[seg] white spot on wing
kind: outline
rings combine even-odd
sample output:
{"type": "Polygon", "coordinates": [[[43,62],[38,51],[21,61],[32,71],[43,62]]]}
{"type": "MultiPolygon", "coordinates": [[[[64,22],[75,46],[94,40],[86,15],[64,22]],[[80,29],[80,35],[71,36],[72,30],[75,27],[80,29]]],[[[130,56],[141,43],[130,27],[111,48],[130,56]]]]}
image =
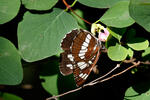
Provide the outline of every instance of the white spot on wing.
{"type": "Polygon", "coordinates": [[[84,78],[84,81],[88,76],[88,74],[86,74],[84,78]]]}
{"type": "Polygon", "coordinates": [[[89,43],[90,41],[91,40],[87,38],[86,37],[85,42],[89,43]]]}
{"type": "Polygon", "coordinates": [[[86,57],[84,56],[80,56],[81,59],[84,59],[86,57]]]}
{"type": "Polygon", "coordinates": [[[79,73],[79,77],[83,78],[85,80],[88,76],[88,74],[84,73],[86,74],[81,73],[80,75],[79,73]]]}
{"type": "Polygon", "coordinates": [[[94,50],[96,50],[97,45],[95,45],[93,49],[94,50]]]}
{"type": "Polygon", "coordinates": [[[81,49],[82,50],[87,48],[88,47],[82,46],[81,49]]]}
{"type": "Polygon", "coordinates": [[[92,61],[88,61],[89,64],[92,64],[92,61]]]}
{"type": "Polygon", "coordinates": [[[88,49],[82,49],[81,48],[80,53],[84,53],[87,52],[88,49]]]}
{"type": "Polygon", "coordinates": [[[68,54],[67,57],[69,58],[73,57],[72,54],[68,54]]]}
{"type": "Polygon", "coordinates": [[[69,61],[74,61],[74,56],[73,58],[72,54],[68,54],[67,57],[71,60],[69,61]]]}
{"type": "Polygon", "coordinates": [[[74,69],[73,68],[72,64],[67,64],[66,66],[70,68],[70,69],[74,69]]]}
{"type": "Polygon", "coordinates": [[[84,42],[83,41],[83,45],[86,47],[88,47],[88,43],[84,42]]]}
{"type": "Polygon", "coordinates": [[[79,77],[82,77],[83,75],[83,73],[79,74],[79,77]]]}
{"type": "Polygon", "coordinates": [[[78,56],[80,57],[85,55],[85,53],[79,53],[78,56]]]}
{"type": "Polygon", "coordinates": [[[91,35],[89,34],[86,36],[90,39],[91,39],[91,35]]]}
{"type": "Polygon", "coordinates": [[[79,66],[81,70],[87,67],[87,63],[84,64],[80,66],[79,66]]]}
{"type": "Polygon", "coordinates": [[[86,63],[84,62],[78,62],[77,65],[80,66],[86,63]]]}

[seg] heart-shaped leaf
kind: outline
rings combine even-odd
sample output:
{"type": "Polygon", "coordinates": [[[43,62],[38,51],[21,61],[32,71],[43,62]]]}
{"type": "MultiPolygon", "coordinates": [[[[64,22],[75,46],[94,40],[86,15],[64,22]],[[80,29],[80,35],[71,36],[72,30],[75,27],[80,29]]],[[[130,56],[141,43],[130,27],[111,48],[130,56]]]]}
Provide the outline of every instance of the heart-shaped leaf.
{"type": "Polygon", "coordinates": [[[24,100],[22,98],[13,94],[7,93],[4,93],[0,94],[0,99],[2,100],[24,100]],[[1,98],[2,98],[3,99],[1,99],[1,98]]]}
{"type": "Polygon", "coordinates": [[[8,40],[4,38],[0,37],[0,84],[13,85],[15,85],[21,83],[21,82],[23,78],[23,72],[21,64],[21,58],[17,50],[13,44],[8,40]]]}
{"type": "Polygon", "coordinates": [[[140,83],[139,83],[127,89],[127,91],[125,93],[125,100],[149,100],[150,98],[150,88],[149,90],[150,87],[149,86],[150,82],[142,82],[140,83]]]}
{"type": "Polygon", "coordinates": [[[46,81],[42,82],[42,85],[46,91],[47,91],[51,94],[54,95],[58,95],[58,91],[57,82],[58,74],[54,74],[56,75],[46,76],[40,76],[40,78],[45,80],[46,81]]]}
{"type": "Polygon", "coordinates": [[[36,14],[32,14],[28,12],[26,12],[24,16],[23,21],[19,23],[18,30],[18,37],[19,51],[20,51],[23,58],[25,60],[29,62],[31,62],[43,59],[51,56],[56,54],[60,52],[60,44],[62,39],[65,35],[66,34],[73,29],[78,28],[78,25],[75,19],[70,15],[61,9],[55,8],[51,13],[47,14],[41,14],[43,15],[36,14]]]}
{"type": "Polygon", "coordinates": [[[145,60],[149,60],[150,58],[150,47],[149,47],[146,49],[145,50],[142,54],[143,59],[145,60]]]}
{"type": "Polygon", "coordinates": [[[143,27],[149,32],[150,32],[150,1],[148,0],[130,0],[129,11],[129,12],[131,16],[136,22],[137,23],[143,27]]]}
{"type": "Polygon", "coordinates": [[[101,8],[109,8],[115,4],[121,1],[130,1],[128,0],[78,0],[79,2],[90,7],[101,8]]]}
{"type": "Polygon", "coordinates": [[[0,24],[3,24],[13,19],[17,14],[19,10],[21,2],[20,4],[20,0],[0,0],[0,24]]]}
{"type": "Polygon", "coordinates": [[[138,51],[141,50],[145,50],[149,45],[149,41],[144,38],[142,38],[136,37],[138,38],[134,38],[130,40],[127,44],[127,45],[133,49],[138,51]]]}
{"type": "Polygon", "coordinates": [[[38,10],[47,10],[52,8],[58,1],[59,0],[22,0],[22,4],[24,4],[27,9],[38,10]]]}
{"type": "Polygon", "coordinates": [[[112,60],[116,61],[120,61],[124,60],[127,56],[128,54],[128,50],[124,47],[119,44],[114,45],[116,46],[110,46],[108,49],[108,57],[112,60]]]}
{"type": "Polygon", "coordinates": [[[128,1],[121,1],[123,2],[119,2],[115,5],[108,9],[100,19],[100,21],[108,26],[110,26],[120,28],[126,27],[132,25],[134,22],[134,20],[130,17],[129,12],[129,7],[128,9],[129,3],[128,1]]]}

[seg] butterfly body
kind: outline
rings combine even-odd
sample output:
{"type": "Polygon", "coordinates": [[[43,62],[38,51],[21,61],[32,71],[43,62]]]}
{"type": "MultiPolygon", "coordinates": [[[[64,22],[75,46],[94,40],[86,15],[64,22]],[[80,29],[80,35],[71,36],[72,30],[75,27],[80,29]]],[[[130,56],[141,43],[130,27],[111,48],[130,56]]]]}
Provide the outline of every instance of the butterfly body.
{"type": "Polygon", "coordinates": [[[81,30],[76,29],[74,30],[73,30],[67,34],[66,35],[61,43],[61,48],[65,51],[61,54],[62,56],[62,60],[60,64],[60,72],[64,75],[68,75],[73,73],[77,86],[81,86],[85,81],[89,75],[96,63],[99,57],[101,46],[101,41],[99,40],[89,32],[85,30],[79,29],[81,30]]]}

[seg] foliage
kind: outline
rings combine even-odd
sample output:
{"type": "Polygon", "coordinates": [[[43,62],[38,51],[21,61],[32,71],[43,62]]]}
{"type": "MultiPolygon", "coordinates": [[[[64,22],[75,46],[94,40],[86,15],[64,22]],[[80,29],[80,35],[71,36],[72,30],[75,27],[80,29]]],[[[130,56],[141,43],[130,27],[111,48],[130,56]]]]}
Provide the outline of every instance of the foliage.
{"type": "MultiPolygon", "coordinates": [[[[60,43],[63,37],[69,32],[73,29],[78,28],[83,28],[90,31],[89,26],[72,12],[67,12],[63,3],[59,0],[0,0],[0,51],[0,85],[13,85],[22,84],[23,76],[23,70],[25,67],[34,66],[40,67],[40,72],[39,77],[45,81],[40,83],[48,93],[52,95],[57,95],[66,91],[72,89],[76,87],[74,83],[72,75],[65,77],[59,74],[59,55],[62,51],[60,47],[60,43]],[[11,32],[11,27],[8,25],[18,25],[12,28],[16,31],[11,32]],[[40,73],[49,73],[44,75],[40,73]]],[[[122,61],[127,59],[138,58],[143,61],[149,61],[150,55],[149,38],[148,38],[150,30],[150,19],[149,15],[150,11],[150,0],[79,0],[74,6],[74,11],[82,17],[86,18],[94,23],[99,19],[101,23],[107,26],[107,28],[111,35],[105,45],[108,50],[107,55],[112,62],[118,61],[122,61]],[[87,16],[83,16],[90,12],[95,12],[87,16]],[[91,10],[86,11],[83,7],[91,10]],[[138,52],[142,55],[137,56],[138,52]],[[97,12],[93,11],[97,8],[97,12]]],[[[126,92],[126,96],[136,95],[133,98],[137,100],[140,98],[150,98],[150,97],[146,95],[149,91],[142,92],[145,94],[138,94],[130,87],[126,92]]],[[[67,2],[72,3],[72,1],[66,0],[67,2]]],[[[131,99],[127,97],[126,99],[131,99]]]]}

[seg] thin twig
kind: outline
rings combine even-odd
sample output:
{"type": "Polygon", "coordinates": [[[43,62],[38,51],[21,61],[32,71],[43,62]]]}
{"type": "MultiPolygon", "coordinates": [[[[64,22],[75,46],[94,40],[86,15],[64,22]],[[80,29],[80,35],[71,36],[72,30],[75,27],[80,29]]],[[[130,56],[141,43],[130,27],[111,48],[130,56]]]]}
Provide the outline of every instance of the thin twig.
{"type": "Polygon", "coordinates": [[[150,63],[150,61],[144,61],[146,62],[141,62],[141,64],[145,64],[149,65],[150,63]]]}
{"type": "Polygon", "coordinates": [[[83,88],[88,86],[92,86],[98,83],[101,83],[105,81],[109,80],[117,76],[118,76],[128,71],[129,70],[134,67],[140,65],[141,62],[139,61],[133,65],[127,68],[128,68],[118,73],[113,75],[109,77],[104,79],[102,79],[102,78],[106,77],[109,74],[115,70],[116,69],[120,66],[118,65],[115,68],[108,72],[108,73],[94,80],[95,80],[90,82],[84,85],[82,87],[77,88],[73,90],[71,90],[67,92],[58,95],[59,95],[48,98],[46,100],[56,99],[56,98],[69,94],[70,93],[76,92],[76,91],[81,90],[83,88]],[[102,79],[102,80],[101,79],[102,79]]]}
{"type": "Polygon", "coordinates": [[[69,9],[78,17],[82,20],[90,25],[92,24],[90,22],[86,20],[81,17],[75,12],[74,11],[68,3],[64,0],[62,0],[65,5],[67,8],[68,9],[69,9]]]}
{"type": "Polygon", "coordinates": [[[127,63],[131,63],[135,61],[136,59],[137,58],[133,58],[129,60],[125,60],[122,62],[127,63]]]}
{"type": "Polygon", "coordinates": [[[120,64],[117,64],[116,67],[115,67],[110,71],[108,72],[104,75],[92,81],[85,85],[85,86],[89,85],[93,85],[93,83],[97,81],[102,79],[110,74],[118,68],[120,67],[120,64]]]}
{"type": "Polygon", "coordinates": [[[98,83],[102,83],[103,82],[111,79],[122,74],[126,72],[134,67],[138,66],[139,64],[140,66],[140,61],[138,61],[138,62],[124,70],[120,72],[109,77],[102,80],[97,81],[91,84],[93,84],[94,85],[98,83]]]}
{"type": "Polygon", "coordinates": [[[75,92],[82,89],[82,87],[78,87],[80,88],[77,88],[73,90],[60,94],[56,96],[52,96],[52,97],[45,99],[48,100],[55,99],[59,97],[63,96],[67,94],[69,94],[73,92],[75,92]]]}
{"type": "Polygon", "coordinates": [[[120,67],[120,64],[117,64],[115,68],[114,68],[110,71],[104,75],[88,83],[83,85],[83,86],[70,91],[66,92],[62,94],[59,94],[59,95],[48,98],[46,100],[56,99],[57,98],[65,95],[70,93],[75,92],[83,88],[84,87],[92,85],[92,83],[94,83],[96,81],[101,79],[105,77],[111,73],[116,69],[120,67]]]}

